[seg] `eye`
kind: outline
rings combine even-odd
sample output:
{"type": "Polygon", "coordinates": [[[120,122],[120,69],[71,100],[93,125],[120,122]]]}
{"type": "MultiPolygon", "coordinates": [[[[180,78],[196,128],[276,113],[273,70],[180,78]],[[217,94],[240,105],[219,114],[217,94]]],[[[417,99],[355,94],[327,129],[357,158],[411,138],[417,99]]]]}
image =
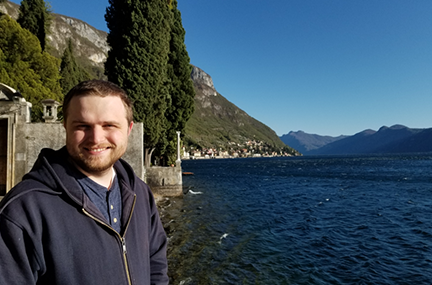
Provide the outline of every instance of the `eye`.
{"type": "Polygon", "coordinates": [[[104,123],[103,121],[102,127],[105,128],[110,129],[119,128],[120,124],[116,121],[105,121],[104,123]]]}
{"type": "Polygon", "coordinates": [[[116,126],[112,124],[107,124],[103,126],[105,127],[103,128],[116,128],[116,126]]]}
{"type": "Polygon", "coordinates": [[[79,130],[84,130],[89,128],[89,126],[88,125],[80,124],[81,125],[76,125],[75,128],[79,130]]]}

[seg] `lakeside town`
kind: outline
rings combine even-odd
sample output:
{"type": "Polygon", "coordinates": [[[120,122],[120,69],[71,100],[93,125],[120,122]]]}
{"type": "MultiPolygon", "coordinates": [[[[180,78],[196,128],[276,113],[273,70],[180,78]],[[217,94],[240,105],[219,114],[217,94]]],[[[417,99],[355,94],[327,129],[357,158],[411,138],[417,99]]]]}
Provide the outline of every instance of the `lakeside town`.
{"type": "Polygon", "coordinates": [[[228,149],[221,148],[203,148],[201,149],[192,147],[188,147],[183,146],[182,151],[182,160],[193,159],[211,159],[234,158],[257,157],[274,157],[287,156],[302,155],[297,153],[294,154],[286,151],[286,149],[276,150],[262,141],[256,140],[250,140],[242,144],[232,142],[228,142],[228,149]]]}

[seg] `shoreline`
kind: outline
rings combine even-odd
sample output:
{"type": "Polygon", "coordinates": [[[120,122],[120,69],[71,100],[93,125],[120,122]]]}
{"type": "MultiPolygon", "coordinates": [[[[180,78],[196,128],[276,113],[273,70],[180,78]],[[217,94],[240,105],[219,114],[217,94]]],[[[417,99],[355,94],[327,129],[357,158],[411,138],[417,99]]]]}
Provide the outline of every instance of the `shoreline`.
{"type": "Polygon", "coordinates": [[[184,210],[183,207],[183,196],[178,197],[157,197],[157,206],[162,224],[166,233],[168,242],[167,247],[168,271],[169,280],[169,284],[177,284],[179,279],[181,279],[179,272],[182,268],[177,259],[173,253],[184,241],[184,237],[178,229],[179,226],[178,219],[184,210]]]}

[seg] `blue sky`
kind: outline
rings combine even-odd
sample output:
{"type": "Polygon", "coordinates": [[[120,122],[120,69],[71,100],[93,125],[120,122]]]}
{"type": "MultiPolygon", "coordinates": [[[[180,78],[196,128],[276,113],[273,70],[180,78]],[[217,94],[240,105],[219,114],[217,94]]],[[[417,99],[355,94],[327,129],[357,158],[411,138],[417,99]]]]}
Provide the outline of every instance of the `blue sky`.
{"type": "MultiPolygon", "coordinates": [[[[351,135],[366,129],[378,129],[382,126],[402,124],[412,128],[432,128],[432,1],[428,0],[288,0],[230,0],[211,1],[195,0],[178,0],[186,35],[186,45],[192,63],[202,69],[210,75],[218,92],[251,116],[269,126],[279,135],[298,130],[323,135],[351,135]]],[[[70,1],[52,0],[51,5],[54,12],[80,19],[99,29],[107,31],[104,15],[109,1],[95,0],[90,1],[78,0],[70,1]]]]}

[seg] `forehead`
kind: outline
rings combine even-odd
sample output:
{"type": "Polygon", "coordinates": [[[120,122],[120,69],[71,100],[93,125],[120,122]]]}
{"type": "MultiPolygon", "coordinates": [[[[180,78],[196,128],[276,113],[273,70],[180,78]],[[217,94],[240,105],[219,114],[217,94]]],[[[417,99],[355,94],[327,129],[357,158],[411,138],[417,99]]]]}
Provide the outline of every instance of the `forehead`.
{"type": "Polygon", "coordinates": [[[116,96],[107,96],[103,97],[95,95],[87,95],[85,96],[78,96],[71,99],[68,109],[68,120],[93,120],[109,121],[126,119],[126,110],[124,105],[120,97],[116,96]]]}

